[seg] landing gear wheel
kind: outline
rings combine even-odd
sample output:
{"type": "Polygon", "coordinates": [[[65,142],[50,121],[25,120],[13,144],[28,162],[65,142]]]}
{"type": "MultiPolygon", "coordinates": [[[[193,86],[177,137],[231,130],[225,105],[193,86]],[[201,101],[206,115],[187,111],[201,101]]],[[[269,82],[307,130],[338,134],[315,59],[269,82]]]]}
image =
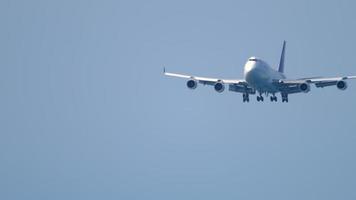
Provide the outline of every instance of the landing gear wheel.
{"type": "Polygon", "coordinates": [[[277,97],[275,96],[271,96],[270,99],[272,103],[274,101],[277,102],[277,97]]]}
{"type": "Polygon", "coordinates": [[[262,96],[257,96],[257,101],[259,101],[257,102],[262,101],[263,103],[264,99],[262,96]]]}
{"type": "Polygon", "coordinates": [[[282,94],[282,102],[288,102],[288,94],[282,94]]]}
{"type": "Polygon", "coordinates": [[[243,94],[243,102],[249,102],[249,95],[247,94],[243,94]]]}

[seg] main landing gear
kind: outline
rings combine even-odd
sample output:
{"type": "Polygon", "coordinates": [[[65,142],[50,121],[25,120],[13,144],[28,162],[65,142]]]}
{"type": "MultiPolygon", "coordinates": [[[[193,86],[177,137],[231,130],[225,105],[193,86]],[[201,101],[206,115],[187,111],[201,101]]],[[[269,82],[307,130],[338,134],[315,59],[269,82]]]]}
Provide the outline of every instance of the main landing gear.
{"type": "Polygon", "coordinates": [[[281,94],[282,98],[282,102],[288,102],[288,94],[284,93],[281,94]]]}
{"type": "Polygon", "coordinates": [[[261,95],[263,94],[260,90],[259,95],[258,97],[257,95],[257,99],[258,103],[259,101],[263,102],[264,100],[263,96],[261,95]]]}
{"type": "Polygon", "coordinates": [[[248,93],[244,93],[243,96],[243,102],[249,102],[249,94],[248,93]]]}
{"type": "Polygon", "coordinates": [[[273,94],[274,95],[270,97],[271,102],[275,101],[276,103],[277,101],[277,97],[273,94]]]}
{"type": "Polygon", "coordinates": [[[259,101],[263,102],[264,100],[263,96],[259,95],[261,96],[257,96],[257,100],[259,103],[259,101]]]}
{"type": "MultiPolygon", "coordinates": [[[[288,102],[288,94],[284,93],[281,94],[282,98],[282,102],[288,102]]],[[[247,93],[243,93],[243,102],[249,102],[249,94],[247,93]]],[[[257,96],[257,101],[259,102],[263,102],[264,100],[264,96],[263,98],[262,94],[261,94],[257,96]]],[[[277,95],[276,97],[274,93],[273,96],[270,97],[270,101],[273,102],[277,102],[277,95]]]]}

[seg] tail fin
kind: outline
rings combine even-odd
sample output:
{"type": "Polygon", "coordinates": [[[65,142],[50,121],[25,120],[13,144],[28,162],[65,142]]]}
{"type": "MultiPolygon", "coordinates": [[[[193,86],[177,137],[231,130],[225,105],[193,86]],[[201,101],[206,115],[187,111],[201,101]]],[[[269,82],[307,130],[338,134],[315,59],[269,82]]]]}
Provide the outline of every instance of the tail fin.
{"type": "Polygon", "coordinates": [[[283,47],[282,51],[279,65],[278,70],[280,73],[284,73],[284,63],[285,53],[286,41],[283,42],[283,47]]]}

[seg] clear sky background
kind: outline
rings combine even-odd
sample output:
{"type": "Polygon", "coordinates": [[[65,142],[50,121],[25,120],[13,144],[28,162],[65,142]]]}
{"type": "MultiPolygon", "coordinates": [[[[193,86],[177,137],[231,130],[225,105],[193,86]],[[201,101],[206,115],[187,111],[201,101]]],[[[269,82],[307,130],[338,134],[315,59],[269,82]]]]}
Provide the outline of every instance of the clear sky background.
{"type": "Polygon", "coordinates": [[[199,86],[195,91],[187,90],[184,80],[162,76],[162,67],[166,66],[169,71],[205,76],[228,78],[241,78],[244,64],[249,56],[259,56],[275,67],[278,63],[283,40],[287,40],[286,75],[292,78],[315,76],[356,75],[355,47],[356,26],[355,1],[311,1],[307,0],[289,1],[157,1],[31,0],[1,0],[0,8],[0,199],[87,199],[173,199],[274,199],[356,199],[356,142],[355,123],[356,81],[349,81],[349,88],[343,92],[333,87],[322,89],[312,88],[312,93],[291,95],[289,104],[265,102],[259,104],[253,96],[249,104],[243,103],[241,94],[226,92],[219,94],[210,87],[199,86]]]}

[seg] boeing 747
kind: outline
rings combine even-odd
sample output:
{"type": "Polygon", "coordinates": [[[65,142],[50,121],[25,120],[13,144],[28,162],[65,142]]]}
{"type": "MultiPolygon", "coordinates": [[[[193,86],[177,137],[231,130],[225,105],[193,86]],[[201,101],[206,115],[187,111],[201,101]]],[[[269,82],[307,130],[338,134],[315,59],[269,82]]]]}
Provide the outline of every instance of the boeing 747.
{"type": "Polygon", "coordinates": [[[309,93],[311,88],[310,85],[314,84],[317,88],[321,88],[329,86],[335,86],[341,90],[345,90],[347,87],[347,79],[356,79],[356,76],[328,77],[318,77],[294,79],[287,79],[284,73],[284,66],[286,42],[284,41],[279,65],[277,70],[274,69],[261,59],[256,57],[250,57],[244,67],[244,79],[224,79],[203,77],[166,72],[164,68],[164,75],[169,76],[188,79],[186,84],[189,89],[193,89],[197,88],[198,84],[209,85],[213,86],[215,90],[220,93],[224,91],[226,86],[228,86],[229,91],[242,93],[243,102],[249,102],[249,96],[257,93],[257,101],[261,102],[264,101],[263,93],[267,97],[270,95],[271,102],[277,102],[276,94],[281,93],[282,102],[288,102],[288,95],[298,93],[309,93]]]}

